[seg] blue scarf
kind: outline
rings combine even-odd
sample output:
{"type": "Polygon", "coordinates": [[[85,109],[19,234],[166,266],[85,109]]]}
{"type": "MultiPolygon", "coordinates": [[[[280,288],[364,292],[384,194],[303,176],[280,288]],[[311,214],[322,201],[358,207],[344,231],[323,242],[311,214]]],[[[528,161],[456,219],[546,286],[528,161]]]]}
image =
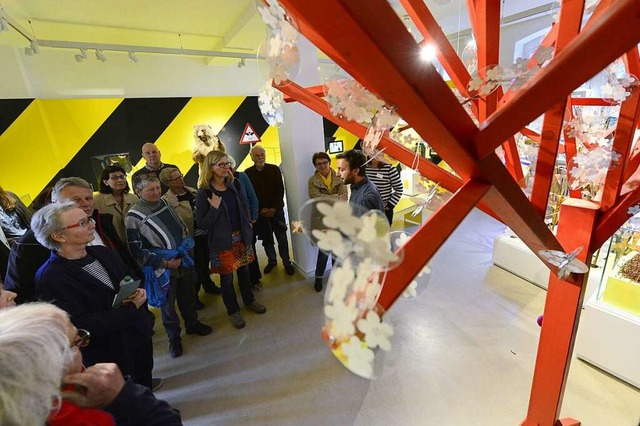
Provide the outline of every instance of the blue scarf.
{"type": "MultiPolygon", "coordinates": [[[[170,272],[167,267],[160,276],[156,276],[154,267],[150,266],[144,266],[143,271],[145,278],[145,287],[147,294],[147,300],[148,304],[154,307],[163,307],[166,303],[166,295],[168,291],[170,280],[170,272]]],[[[189,254],[189,250],[193,248],[195,244],[193,238],[188,235],[176,249],[166,249],[154,248],[149,250],[164,259],[172,259],[181,256],[182,260],[181,266],[186,267],[191,267],[195,265],[193,259],[189,254]]]]}

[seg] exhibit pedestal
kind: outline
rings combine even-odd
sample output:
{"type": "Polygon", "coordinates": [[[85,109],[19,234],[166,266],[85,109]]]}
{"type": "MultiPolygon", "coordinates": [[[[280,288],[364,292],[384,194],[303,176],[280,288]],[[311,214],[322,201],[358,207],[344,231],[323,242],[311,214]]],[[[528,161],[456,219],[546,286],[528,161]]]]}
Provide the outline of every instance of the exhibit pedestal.
{"type": "Polygon", "coordinates": [[[502,235],[495,238],[492,260],[493,264],[511,273],[544,289],[547,289],[550,271],[531,250],[518,238],[502,235]]]}
{"type": "Polygon", "coordinates": [[[615,376],[636,387],[640,388],[640,364],[638,355],[640,354],[640,321],[638,317],[605,303],[594,296],[585,306],[582,313],[575,346],[575,352],[577,357],[615,376]]]}

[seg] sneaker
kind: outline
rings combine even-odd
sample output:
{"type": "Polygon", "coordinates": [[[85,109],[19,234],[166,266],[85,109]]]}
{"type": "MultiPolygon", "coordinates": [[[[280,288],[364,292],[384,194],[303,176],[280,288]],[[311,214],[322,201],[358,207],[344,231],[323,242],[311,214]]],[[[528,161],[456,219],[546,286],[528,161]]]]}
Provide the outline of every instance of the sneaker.
{"type": "Polygon", "coordinates": [[[238,329],[244,328],[246,324],[240,313],[241,312],[236,312],[233,314],[229,315],[229,317],[231,321],[233,326],[238,329]]]}
{"type": "Polygon", "coordinates": [[[186,329],[186,334],[191,335],[195,334],[200,336],[204,336],[209,335],[212,331],[212,327],[206,325],[202,323],[197,321],[192,327],[186,329]]]}
{"type": "Polygon", "coordinates": [[[170,355],[173,359],[174,358],[180,357],[183,353],[183,348],[180,340],[176,340],[174,341],[170,341],[169,350],[170,355]]]}
{"type": "Polygon", "coordinates": [[[268,264],[264,269],[264,273],[267,274],[271,272],[276,266],[276,264],[268,264]]]}
{"type": "Polygon", "coordinates": [[[203,302],[198,299],[197,298],[195,305],[196,310],[201,310],[205,308],[205,306],[203,302]]]}
{"type": "Polygon", "coordinates": [[[321,292],[323,288],[323,279],[321,278],[317,278],[315,279],[314,288],[316,292],[321,292]]]}
{"type": "Polygon", "coordinates": [[[284,267],[287,274],[290,275],[290,276],[295,274],[295,270],[292,264],[290,263],[286,265],[284,267]]]}
{"type": "Polygon", "coordinates": [[[253,283],[252,289],[256,291],[262,291],[263,289],[263,287],[261,283],[259,282],[254,284],[253,283]]]}
{"type": "Polygon", "coordinates": [[[164,381],[162,378],[152,378],[152,391],[155,392],[159,390],[163,385],[164,381]]]}
{"type": "Polygon", "coordinates": [[[258,314],[263,314],[267,311],[266,307],[254,300],[250,305],[245,306],[247,309],[252,311],[258,314]]]}

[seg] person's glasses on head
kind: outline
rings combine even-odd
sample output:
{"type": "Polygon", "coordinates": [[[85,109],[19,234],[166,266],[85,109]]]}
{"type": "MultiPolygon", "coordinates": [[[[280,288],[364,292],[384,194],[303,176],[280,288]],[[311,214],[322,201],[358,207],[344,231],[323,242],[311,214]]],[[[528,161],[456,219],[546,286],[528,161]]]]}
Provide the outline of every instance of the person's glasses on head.
{"type": "Polygon", "coordinates": [[[91,336],[90,332],[84,329],[77,329],[77,333],[73,343],[70,346],[72,349],[76,347],[81,348],[87,347],[90,343],[91,336]]]}
{"type": "Polygon", "coordinates": [[[87,217],[74,224],[70,225],[62,228],[62,230],[71,229],[77,227],[87,228],[90,224],[95,224],[95,220],[91,217],[87,217]]]}

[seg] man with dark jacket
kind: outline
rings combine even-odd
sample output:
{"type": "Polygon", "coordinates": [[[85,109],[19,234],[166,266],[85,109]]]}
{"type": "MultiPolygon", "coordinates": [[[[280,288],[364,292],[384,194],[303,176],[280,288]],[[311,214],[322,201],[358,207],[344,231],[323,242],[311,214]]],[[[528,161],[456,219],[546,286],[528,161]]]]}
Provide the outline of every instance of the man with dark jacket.
{"type": "MultiPolygon", "coordinates": [[[[118,254],[127,266],[135,271],[139,278],[143,276],[141,269],[129,251],[127,246],[118,236],[113,224],[112,215],[108,214],[100,214],[93,206],[93,191],[88,182],[83,179],[74,177],[60,179],[56,184],[52,193],[52,201],[74,201],[86,214],[94,219],[96,225],[95,230],[95,239],[90,245],[101,245],[118,254]]],[[[18,304],[36,300],[35,293],[35,275],[37,271],[50,257],[50,251],[41,245],[36,239],[32,231],[28,230],[13,246],[10,253],[7,273],[5,279],[5,288],[18,294],[17,300],[18,304]]]]}

